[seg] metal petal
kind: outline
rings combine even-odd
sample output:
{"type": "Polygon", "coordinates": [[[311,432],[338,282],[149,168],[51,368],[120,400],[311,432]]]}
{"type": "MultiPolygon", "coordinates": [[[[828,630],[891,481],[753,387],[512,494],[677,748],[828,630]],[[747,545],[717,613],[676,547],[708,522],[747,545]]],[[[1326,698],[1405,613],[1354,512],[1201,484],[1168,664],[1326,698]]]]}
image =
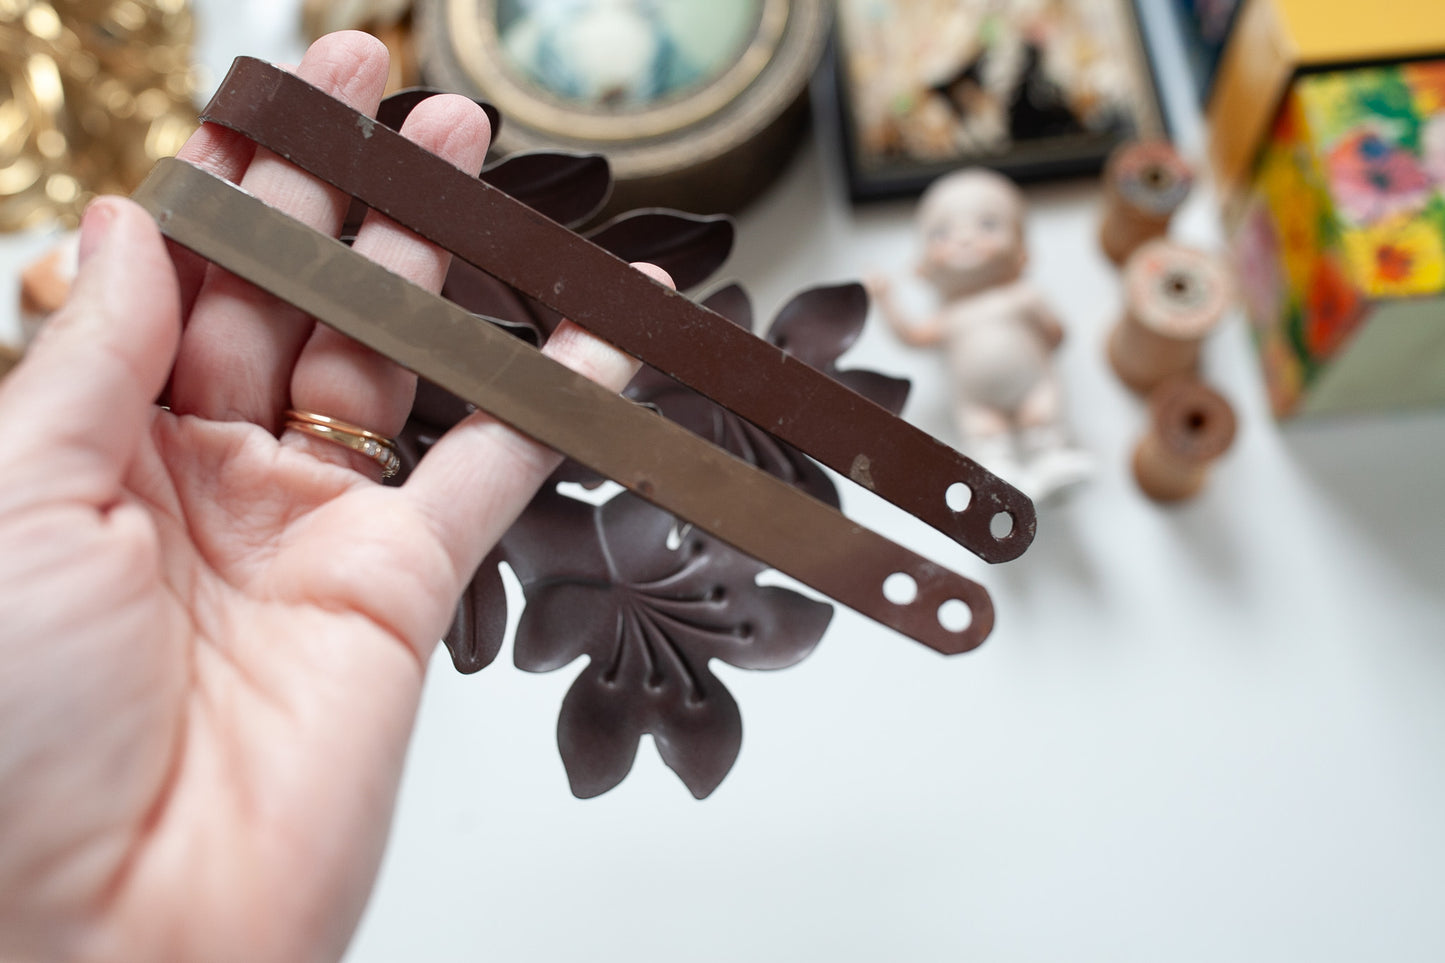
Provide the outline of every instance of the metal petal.
{"type": "Polygon", "coordinates": [[[612,181],[609,164],[603,155],[544,151],[530,151],[510,154],[495,164],[485,168],[480,175],[482,180],[507,193],[555,221],[571,227],[581,224],[597,214],[611,193],[612,181]]]}
{"type": "Polygon", "coordinates": [[[852,283],[843,285],[813,288],[800,293],[787,303],[774,319],[767,336],[770,341],[809,365],[822,370],[829,370],[837,359],[856,341],[863,328],[868,308],[867,293],[861,284],[852,283]]]}
{"type": "Polygon", "coordinates": [[[496,658],[502,646],[507,620],[506,596],[498,567],[500,555],[494,552],[485,559],[458,602],[457,613],[444,640],[457,670],[464,674],[474,673],[490,665],[496,658]]]}
{"type": "Polygon", "coordinates": [[[854,369],[835,373],[835,378],[856,392],[868,398],[896,415],[901,413],[911,390],[911,380],[891,377],[871,370],[854,369]]]}
{"type": "Polygon", "coordinates": [[[721,214],[707,217],[660,209],[643,209],[621,215],[585,235],[594,243],[627,262],[645,261],[667,270],[677,290],[686,290],[702,283],[721,267],[731,252],[735,234],[733,220],[721,214]]]}
{"type": "Polygon", "coordinates": [[[573,794],[580,798],[590,798],[606,792],[621,782],[631,769],[645,725],[635,704],[620,696],[616,679],[608,679],[606,668],[594,661],[577,678],[564,698],[559,712],[557,728],[558,746],[573,794]]]}
{"type": "Polygon", "coordinates": [[[610,653],[616,648],[619,635],[618,614],[608,586],[569,581],[535,585],[527,591],[527,604],[519,620],[514,647],[514,662],[518,668],[530,672],[548,672],[563,667],[584,654],[593,653],[595,663],[599,653],[610,653]]]}
{"type": "Polygon", "coordinates": [[[724,686],[709,672],[702,670],[706,697],[700,700],[676,699],[658,710],[652,734],[661,758],[679,777],[697,799],[705,798],[715,790],[731,769],[739,753],[742,739],[742,724],[737,703],[724,686]]]}

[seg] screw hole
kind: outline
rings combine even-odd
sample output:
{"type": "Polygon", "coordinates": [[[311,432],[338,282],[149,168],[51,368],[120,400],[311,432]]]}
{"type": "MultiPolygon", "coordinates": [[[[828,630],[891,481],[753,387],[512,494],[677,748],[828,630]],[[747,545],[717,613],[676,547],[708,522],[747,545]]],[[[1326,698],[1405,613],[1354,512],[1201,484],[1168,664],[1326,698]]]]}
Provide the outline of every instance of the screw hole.
{"type": "Polygon", "coordinates": [[[726,589],[721,586],[715,586],[709,592],[707,596],[707,601],[714,603],[720,603],[726,599],[727,595],[726,589]]]}
{"type": "Polygon", "coordinates": [[[885,579],[883,585],[883,594],[887,600],[897,605],[907,605],[913,602],[917,596],[917,583],[912,577],[902,572],[895,572],[885,579]]]}
{"type": "Polygon", "coordinates": [[[937,615],[939,623],[946,631],[960,633],[966,630],[972,623],[972,612],[968,605],[959,599],[951,599],[946,601],[939,607],[937,615]]]}
{"type": "Polygon", "coordinates": [[[954,512],[963,512],[969,507],[972,497],[971,487],[962,482],[955,482],[947,488],[945,495],[945,501],[948,508],[954,512]]]}
{"type": "Polygon", "coordinates": [[[993,516],[990,521],[990,532],[995,539],[1001,540],[1010,536],[1014,529],[1014,520],[1012,515],[1005,511],[1000,511],[993,516]]]}

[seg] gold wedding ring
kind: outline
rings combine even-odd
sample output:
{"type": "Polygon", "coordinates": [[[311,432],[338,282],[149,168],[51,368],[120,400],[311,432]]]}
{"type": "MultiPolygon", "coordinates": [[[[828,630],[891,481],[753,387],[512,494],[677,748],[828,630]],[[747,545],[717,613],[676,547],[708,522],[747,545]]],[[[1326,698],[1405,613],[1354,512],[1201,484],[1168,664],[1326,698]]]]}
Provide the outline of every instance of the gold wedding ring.
{"type": "Polygon", "coordinates": [[[383,479],[394,477],[400,466],[400,459],[393,439],[338,419],[303,410],[289,409],[286,413],[285,427],[328,441],[358,453],[373,460],[381,466],[383,479]]]}

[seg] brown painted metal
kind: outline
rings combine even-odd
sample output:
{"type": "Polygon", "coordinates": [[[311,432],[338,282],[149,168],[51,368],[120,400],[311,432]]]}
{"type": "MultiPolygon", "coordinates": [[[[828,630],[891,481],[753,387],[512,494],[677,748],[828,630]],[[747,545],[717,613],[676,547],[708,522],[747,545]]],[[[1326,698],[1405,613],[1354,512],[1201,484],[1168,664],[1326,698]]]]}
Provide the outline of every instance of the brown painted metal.
{"type": "Polygon", "coordinates": [[[970,459],[791,356],[640,273],[582,237],[285,71],[251,58],[238,58],[202,118],[239,132],[690,387],[922,520],[991,563],[1012,560],[1027,548],[1035,534],[1035,511],[1027,497],[970,459]],[[960,482],[970,490],[966,507],[957,511],[949,506],[948,491],[960,482]],[[1000,513],[1010,518],[1007,526],[994,523],[1000,513]]]}
{"type": "MultiPolygon", "coordinates": [[[[179,160],[162,161],[134,195],[173,240],[487,411],[540,442],[613,479],[653,503],[816,590],[942,653],[965,652],[981,643],[993,625],[992,603],[982,587],[855,523],[823,503],[722,451],[650,410],[626,400],[549,359],[534,348],[255,199],[229,183],[179,160]],[[896,572],[911,580],[915,598],[899,603],[884,596],[884,584],[896,572]],[[952,601],[967,605],[972,621],[957,632],[941,623],[952,601]]],[[[572,276],[561,272],[559,286],[572,276]]]]}

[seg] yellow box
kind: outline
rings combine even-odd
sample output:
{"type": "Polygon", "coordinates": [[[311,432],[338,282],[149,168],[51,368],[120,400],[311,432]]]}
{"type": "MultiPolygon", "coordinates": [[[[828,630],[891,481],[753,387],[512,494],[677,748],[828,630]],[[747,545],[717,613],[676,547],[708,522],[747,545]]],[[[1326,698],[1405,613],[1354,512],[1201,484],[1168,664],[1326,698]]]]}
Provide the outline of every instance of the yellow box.
{"type": "Polygon", "coordinates": [[[1303,71],[1345,65],[1418,59],[1445,52],[1445,0],[1246,0],[1221,59],[1207,110],[1210,159],[1226,211],[1236,208],[1248,186],[1255,161],[1266,140],[1273,121],[1296,75],[1303,71]]]}

